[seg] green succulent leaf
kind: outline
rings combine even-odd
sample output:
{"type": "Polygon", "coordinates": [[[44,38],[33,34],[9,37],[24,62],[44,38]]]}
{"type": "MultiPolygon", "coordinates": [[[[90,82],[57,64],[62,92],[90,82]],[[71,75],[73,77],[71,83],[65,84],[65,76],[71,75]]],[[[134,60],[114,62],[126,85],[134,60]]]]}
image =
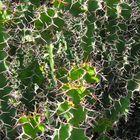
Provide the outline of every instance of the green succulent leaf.
{"type": "Polygon", "coordinates": [[[57,70],[56,73],[56,78],[58,79],[63,83],[68,83],[68,76],[67,78],[68,71],[66,69],[62,68],[61,68],[57,70]]]}
{"type": "Polygon", "coordinates": [[[80,68],[76,67],[74,68],[70,71],[70,77],[72,80],[76,80],[82,77],[84,73],[84,70],[80,68]]]}
{"type": "Polygon", "coordinates": [[[92,83],[90,84],[97,83],[101,80],[99,80],[99,77],[95,76],[91,76],[88,72],[86,75],[85,73],[84,79],[85,79],[87,83],[92,83]]]}
{"type": "Polygon", "coordinates": [[[60,130],[56,130],[54,138],[54,140],[65,140],[69,137],[71,129],[71,126],[68,124],[62,124],[59,129],[60,130]]]}
{"type": "Polygon", "coordinates": [[[98,1],[96,0],[92,0],[88,1],[88,10],[91,12],[97,10],[99,8],[98,1]]]}
{"type": "Polygon", "coordinates": [[[4,88],[7,84],[7,80],[5,76],[2,74],[0,74],[0,88],[4,88]]]}
{"type": "Polygon", "coordinates": [[[18,119],[19,123],[25,124],[23,123],[28,123],[29,121],[28,117],[27,116],[24,116],[20,117],[19,121],[18,119]]]}
{"type": "Polygon", "coordinates": [[[70,107],[68,103],[69,102],[64,101],[66,102],[61,103],[58,107],[57,112],[58,114],[62,114],[67,111],[70,107]]]}
{"type": "Polygon", "coordinates": [[[23,126],[25,134],[27,134],[29,136],[33,139],[35,139],[37,136],[35,130],[29,123],[25,123],[23,126]]]}
{"type": "Polygon", "coordinates": [[[4,57],[5,59],[7,55],[5,51],[0,51],[0,61],[4,59],[4,57]]]}
{"type": "Polygon", "coordinates": [[[56,18],[53,18],[53,22],[56,28],[56,30],[61,31],[63,28],[65,24],[65,22],[62,18],[58,17],[54,17],[56,18]]]}
{"type": "Polygon", "coordinates": [[[39,132],[44,132],[46,128],[45,124],[40,123],[36,128],[36,131],[39,132]]]}
{"type": "Polygon", "coordinates": [[[80,15],[79,14],[83,12],[81,5],[79,2],[75,2],[71,7],[69,11],[72,15],[76,17],[80,15]]]}
{"type": "Polygon", "coordinates": [[[73,118],[68,122],[71,124],[76,127],[78,127],[80,124],[81,123],[86,119],[86,109],[83,108],[83,107],[79,105],[80,106],[76,106],[76,107],[71,109],[70,111],[73,116],[73,118]]]}
{"type": "Polygon", "coordinates": [[[73,103],[77,105],[78,104],[80,103],[80,98],[79,93],[76,89],[72,89],[68,91],[67,94],[68,96],[72,98],[73,103]]]}
{"type": "Polygon", "coordinates": [[[95,123],[97,124],[95,124],[93,130],[94,128],[95,133],[96,132],[102,133],[106,131],[111,130],[112,126],[112,121],[107,118],[103,118],[99,120],[97,120],[99,121],[95,123]]]}
{"type": "Polygon", "coordinates": [[[47,23],[46,24],[50,25],[52,22],[51,18],[45,13],[41,13],[40,18],[40,19],[43,24],[47,23]]]}
{"type": "Polygon", "coordinates": [[[4,61],[1,61],[0,64],[0,73],[6,71],[6,67],[4,61]]]}
{"type": "Polygon", "coordinates": [[[129,80],[128,82],[127,89],[132,91],[135,90],[138,84],[133,80],[129,80]]]}
{"type": "Polygon", "coordinates": [[[47,13],[50,17],[54,17],[55,15],[55,10],[53,9],[49,9],[48,8],[47,13]]]}
{"type": "Polygon", "coordinates": [[[68,139],[68,140],[72,140],[76,139],[79,140],[77,139],[82,140],[89,140],[89,138],[85,136],[84,131],[83,129],[75,128],[73,128],[71,132],[71,134],[69,138],[68,139]]]}
{"type": "Polygon", "coordinates": [[[132,10],[130,6],[126,3],[122,3],[120,4],[121,10],[121,14],[124,19],[126,19],[130,18],[132,10]]]}

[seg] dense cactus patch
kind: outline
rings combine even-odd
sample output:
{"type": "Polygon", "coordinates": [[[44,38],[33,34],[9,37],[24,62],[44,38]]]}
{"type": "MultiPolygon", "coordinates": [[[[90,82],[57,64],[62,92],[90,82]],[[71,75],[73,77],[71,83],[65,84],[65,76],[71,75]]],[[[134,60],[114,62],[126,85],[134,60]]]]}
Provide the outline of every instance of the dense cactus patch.
{"type": "Polygon", "coordinates": [[[140,16],[140,0],[63,0],[0,0],[0,140],[16,140],[14,139],[23,140],[95,140],[126,139],[131,140],[140,139],[138,123],[140,124],[139,118],[140,68],[140,16]]]}

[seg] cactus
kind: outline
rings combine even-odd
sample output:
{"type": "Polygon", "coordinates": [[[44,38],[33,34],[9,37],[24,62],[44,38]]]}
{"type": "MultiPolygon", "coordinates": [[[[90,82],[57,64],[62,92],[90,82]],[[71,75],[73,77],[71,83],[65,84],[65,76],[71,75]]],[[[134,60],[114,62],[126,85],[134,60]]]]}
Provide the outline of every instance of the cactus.
{"type": "MultiPolygon", "coordinates": [[[[0,25],[1,23],[0,30],[0,62],[0,107],[1,111],[0,116],[1,124],[4,124],[1,126],[3,131],[7,134],[5,137],[5,138],[9,138],[14,139],[14,134],[15,136],[16,132],[13,127],[15,120],[15,115],[16,111],[14,107],[12,106],[13,104],[9,102],[12,100],[12,99],[10,95],[12,88],[8,85],[9,81],[6,76],[6,73],[9,68],[6,67],[8,67],[6,63],[7,54],[4,50],[4,49],[6,46],[6,41],[7,35],[5,30],[4,23],[5,20],[3,14],[4,14],[3,11],[0,10],[0,25]]],[[[8,16],[6,13],[5,14],[5,16],[8,16]]],[[[1,5],[2,7],[2,3],[1,1],[1,5]]]]}
{"type": "Polygon", "coordinates": [[[88,84],[97,84],[100,80],[98,75],[96,75],[96,72],[94,68],[88,64],[82,64],[78,67],[79,66],[74,66],[67,75],[67,78],[69,78],[69,82],[63,84],[62,91],[67,97],[67,102],[66,100],[58,105],[57,114],[60,116],[64,117],[66,120],[67,121],[63,123],[67,123],[70,125],[62,125],[59,130],[56,130],[55,134],[54,139],[59,140],[64,138],[60,136],[63,136],[65,132],[67,135],[67,137],[65,139],[67,138],[71,140],[72,139],[80,137],[80,139],[86,140],[90,139],[85,135],[82,133],[84,133],[84,129],[81,129],[80,126],[82,123],[86,121],[86,117],[87,109],[83,107],[82,106],[82,101],[83,103],[85,97],[91,94],[95,94],[93,93],[91,93],[95,90],[91,88],[93,87],[88,87],[88,84]]]}
{"type": "Polygon", "coordinates": [[[48,1],[42,0],[14,0],[12,1],[4,0],[0,2],[0,92],[1,112],[0,117],[2,121],[2,130],[7,138],[12,139],[16,139],[16,137],[23,139],[47,139],[61,140],[66,139],[71,140],[78,139],[82,140],[95,139],[104,139],[117,138],[117,136],[111,136],[111,131],[118,132],[113,126],[119,124],[120,118],[127,120],[132,105],[131,100],[136,89],[139,90],[140,74],[140,65],[139,18],[139,2],[119,0],[106,0],[102,1],[94,0],[79,0],[75,1],[71,0],[53,0],[48,1]],[[91,130],[92,134],[88,134],[87,130],[91,130]],[[42,120],[42,115],[44,119],[42,120]]]}
{"type": "Polygon", "coordinates": [[[41,114],[33,114],[32,116],[30,115],[26,116],[26,115],[21,116],[18,121],[19,121],[19,122],[22,126],[23,127],[23,131],[24,133],[20,136],[18,136],[24,138],[28,139],[26,138],[36,139],[38,137],[38,133],[41,133],[45,131],[45,126],[41,121],[41,114]]]}

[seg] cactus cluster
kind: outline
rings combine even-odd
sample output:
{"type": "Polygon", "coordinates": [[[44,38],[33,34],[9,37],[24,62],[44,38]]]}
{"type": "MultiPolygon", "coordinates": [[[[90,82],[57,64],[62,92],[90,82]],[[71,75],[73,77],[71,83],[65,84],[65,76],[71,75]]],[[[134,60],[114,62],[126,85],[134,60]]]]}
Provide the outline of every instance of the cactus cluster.
{"type": "Polygon", "coordinates": [[[131,125],[133,116],[135,113],[136,122],[140,123],[138,118],[139,114],[134,112],[136,107],[138,111],[139,94],[137,100],[135,97],[136,92],[139,92],[140,76],[140,41],[139,37],[140,31],[139,19],[140,9],[140,2],[136,0],[61,0],[2,0],[0,2],[0,129],[0,139],[6,139],[13,140],[15,139],[24,140],[28,139],[33,140],[83,140],[107,140],[120,138],[121,139],[135,139],[140,138],[138,134],[132,134],[136,132],[131,130],[131,125]],[[128,131],[123,135],[121,130],[128,131]],[[132,133],[130,138],[127,132],[132,133]],[[124,125],[123,128],[120,124],[124,125]]]}

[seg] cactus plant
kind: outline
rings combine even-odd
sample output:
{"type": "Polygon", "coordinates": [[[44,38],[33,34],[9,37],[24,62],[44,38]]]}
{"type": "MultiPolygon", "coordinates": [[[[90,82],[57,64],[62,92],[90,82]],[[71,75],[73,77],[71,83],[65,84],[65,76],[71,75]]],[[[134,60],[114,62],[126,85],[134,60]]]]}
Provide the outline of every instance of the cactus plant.
{"type": "Polygon", "coordinates": [[[140,66],[139,18],[139,1],[123,0],[106,0],[102,1],[94,0],[79,0],[75,1],[71,0],[53,0],[48,1],[42,0],[15,0],[11,1],[3,0],[0,3],[0,92],[0,107],[1,111],[0,116],[2,123],[2,132],[6,138],[13,139],[19,138],[24,139],[50,139],[61,140],[66,139],[71,140],[78,139],[82,140],[95,139],[109,139],[117,138],[117,136],[111,136],[111,132],[114,131],[116,135],[119,135],[118,130],[113,126],[119,124],[120,118],[127,120],[132,107],[131,100],[136,89],[139,90],[140,72],[139,64],[140,66]]]}

